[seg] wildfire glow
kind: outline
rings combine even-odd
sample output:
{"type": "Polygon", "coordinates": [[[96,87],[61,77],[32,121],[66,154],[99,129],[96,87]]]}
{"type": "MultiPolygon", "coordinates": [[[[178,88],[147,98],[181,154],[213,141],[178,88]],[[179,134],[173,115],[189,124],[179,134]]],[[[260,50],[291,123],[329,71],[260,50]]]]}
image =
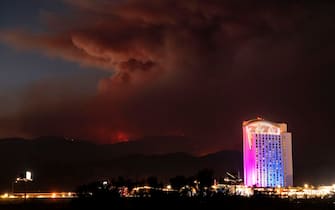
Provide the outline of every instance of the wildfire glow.
{"type": "Polygon", "coordinates": [[[121,132],[118,132],[116,136],[117,137],[117,141],[120,142],[127,142],[129,140],[129,136],[125,133],[121,132]]]}

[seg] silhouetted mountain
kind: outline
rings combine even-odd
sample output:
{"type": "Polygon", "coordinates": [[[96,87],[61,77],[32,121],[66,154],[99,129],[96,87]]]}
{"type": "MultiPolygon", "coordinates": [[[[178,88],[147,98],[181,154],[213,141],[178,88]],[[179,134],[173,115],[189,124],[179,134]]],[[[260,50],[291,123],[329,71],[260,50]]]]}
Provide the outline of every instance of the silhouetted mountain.
{"type": "MultiPolygon", "coordinates": [[[[201,157],[197,157],[189,154],[193,150],[190,139],[182,137],[154,137],[146,138],[141,140],[109,145],[99,145],[84,141],[80,141],[69,138],[49,137],[42,137],[34,140],[16,139],[6,139],[0,140],[0,157],[2,161],[0,180],[0,191],[9,191],[12,182],[18,174],[26,169],[32,170],[35,182],[30,184],[29,189],[42,190],[72,190],[78,185],[99,179],[103,179],[122,176],[134,179],[143,179],[152,175],[157,176],[160,180],[167,181],[171,177],[177,175],[193,175],[199,170],[203,168],[212,168],[219,176],[224,175],[226,171],[236,171],[240,170],[242,162],[240,152],[234,151],[225,151],[201,157]],[[181,146],[177,148],[170,146],[172,141],[178,141],[181,146]]],[[[16,187],[19,189],[19,183],[16,187]]]]}

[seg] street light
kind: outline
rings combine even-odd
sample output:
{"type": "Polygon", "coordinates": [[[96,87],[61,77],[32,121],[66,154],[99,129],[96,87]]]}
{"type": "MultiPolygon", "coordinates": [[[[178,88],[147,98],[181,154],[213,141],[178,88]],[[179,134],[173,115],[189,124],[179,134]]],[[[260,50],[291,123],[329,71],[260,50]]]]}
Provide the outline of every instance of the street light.
{"type": "Polygon", "coordinates": [[[14,196],[14,184],[19,182],[23,182],[24,184],[24,197],[26,201],[27,196],[26,183],[28,182],[32,182],[33,180],[32,176],[32,172],[30,171],[26,171],[25,174],[25,176],[21,175],[20,176],[16,178],[14,182],[12,182],[12,193],[14,196]]]}

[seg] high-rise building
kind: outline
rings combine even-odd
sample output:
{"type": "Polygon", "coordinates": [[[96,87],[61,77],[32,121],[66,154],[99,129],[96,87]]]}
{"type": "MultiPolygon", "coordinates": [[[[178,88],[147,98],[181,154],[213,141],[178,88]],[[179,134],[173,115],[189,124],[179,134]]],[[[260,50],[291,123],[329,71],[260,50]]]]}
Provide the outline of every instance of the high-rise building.
{"type": "Polygon", "coordinates": [[[277,123],[266,121],[260,118],[256,119],[243,122],[243,144],[244,166],[244,183],[246,186],[269,187],[279,187],[277,186],[285,187],[293,185],[293,176],[292,153],[292,140],[291,133],[287,131],[287,123],[277,123]]]}

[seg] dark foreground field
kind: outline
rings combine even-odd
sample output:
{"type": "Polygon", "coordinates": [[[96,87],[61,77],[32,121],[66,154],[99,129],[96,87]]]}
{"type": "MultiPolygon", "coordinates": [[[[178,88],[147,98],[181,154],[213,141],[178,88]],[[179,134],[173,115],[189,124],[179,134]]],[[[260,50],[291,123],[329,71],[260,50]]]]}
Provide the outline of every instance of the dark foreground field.
{"type": "Polygon", "coordinates": [[[22,201],[8,201],[0,200],[0,210],[57,210],[62,209],[67,210],[96,209],[130,209],[128,210],[137,209],[156,209],[154,210],[165,209],[175,210],[180,209],[208,209],[212,210],[221,209],[250,210],[305,210],[320,210],[335,209],[335,199],[313,200],[297,200],[293,201],[268,198],[248,198],[226,197],[224,198],[197,199],[161,198],[157,199],[145,198],[116,199],[110,200],[105,199],[75,200],[27,200],[26,202],[22,201]]]}

